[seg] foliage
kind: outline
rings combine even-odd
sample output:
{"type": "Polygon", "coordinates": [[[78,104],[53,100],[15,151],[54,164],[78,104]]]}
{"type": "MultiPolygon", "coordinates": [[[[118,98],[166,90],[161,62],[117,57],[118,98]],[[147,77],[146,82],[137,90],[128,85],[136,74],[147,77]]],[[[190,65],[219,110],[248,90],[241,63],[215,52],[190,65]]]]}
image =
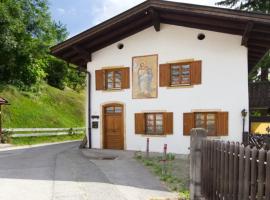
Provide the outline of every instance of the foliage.
{"type": "Polygon", "coordinates": [[[81,127],[85,127],[85,92],[76,92],[68,88],[63,91],[50,86],[44,83],[40,84],[40,92],[38,93],[27,92],[18,90],[16,87],[8,85],[3,86],[2,92],[0,84],[0,96],[4,96],[12,105],[4,106],[2,107],[3,119],[3,127],[6,128],[60,128],[81,127]]]}
{"type": "Polygon", "coordinates": [[[2,133],[1,142],[2,143],[6,144],[4,143],[10,143],[12,141],[11,138],[12,132],[4,130],[2,133]]]}
{"type": "Polygon", "coordinates": [[[182,191],[184,192],[180,192],[179,195],[179,200],[189,200],[190,199],[190,195],[189,191],[182,191]]]}
{"type": "Polygon", "coordinates": [[[23,137],[13,138],[11,143],[15,145],[30,145],[46,143],[61,142],[66,141],[77,140],[81,140],[84,138],[84,134],[73,134],[71,135],[65,135],[53,136],[49,136],[31,137],[23,137]]]}
{"type": "MultiPolygon", "coordinates": [[[[162,160],[162,156],[154,156],[146,157],[140,152],[135,153],[135,158],[146,166],[156,175],[160,178],[160,180],[165,182],[166,184],[171,190],[179,192],[179,198],[185,200],[189,199],[189,193],[187,185],[188,185],[186,178],[181,175],[177,174],[177,176],[174,172],[174,166],[178,164],[181,168],[181,165],[179,165],[179,162],[184,162],[181,160],[176,160],[175,155],[170,153],[167,154],[167,161],[165,173],[164,172],[163,168],[164,168],[162,160]]],[[[184,171],[186,170],[184,169],[180,169],[184,171]]]]}
{"type": "Polygon", "coordinates": [[[50,85],[60,89],[63,90],[65,87],[65,77],[67,76],[68,70],[66,64],[62,61],[58,59],[51,57],[48,62],[48,65],[46,71],[48,75],[47,77],[47,81],[50,85]]]}
{"type": "MultiPolygon", "coordinates": [[[[218,4],[216,5],[224,6],[228,7],[242,10],[259,12],[267,14],[270,14],[270,1],[268,0],[223,0],[215,4],[218,4]]],[[[261,70],[270,68],[270,54],[269,51],[253,69],[250,73],[249,76],[249,80],[254,81],[260,81],[260,76],[258,73],[258,69],[262,69],[261,70]]],[[[269,81],[269,76],[268,79],[269,81]]]]}
{"type": "Polygon", "coordinates": [[[166,159],[170,161],[175,160],[175,154],[171,153],[168,153],[166,156],[168,157],[166,159]]]}
{"type": "Polygon", "coordinates": [[[73,72],[70,76],[65,63],[49,55],[49,48],[57,43],[65,40],[68,34],[65,26],[58,22],[53,21],[50,15],[48,4],[48,0],[1,0],[0,5],[0,83],[11,84],[16,86],[22,90],[30,90],[35,86],[39,86],[40,82],[46,78],[46,79],[50,85],[63,89],[67,80],[68,84],[74,80],[77,88],[84,80],[73,78],[72,80],[66,77],[73,76],[73,72]]]}
{"type": "Polygon", "coordinates": [[[242,10],[254,11],[266,13],[270,13],[270,1],[268,0],[223,0],[217,3],[217,5],[223,6],[227,6],[231,8],[234,8],[242,10]]]}
{"type": "Polygon", "coordinates": [[[66,85],[70,88],[71,88],[76,91],[80,91],[86,87],[86,74],[82,72],[80,72],[75,69],[72,69],[75,67],[70,67],[72,68],[68,68],[68,71],[66,79],[66,85]]]}
{"type": "Polygon", "coordinates": [[[1,21],[0,26],[0,78],[1,82],[4,82],[21,86],[24,85],[30,86],[43,79],[45,75],[43,71],[46,63],[46,57],[50,46],[66,38],[67,34],[65,27],[58,23],[53,22],[50,16],[47,0],[23,0],[19,1],[13,0],[4,0],[0,2],[0,17],[1,21]]]}
{"type": "MultiPolygon", "coordinates": [[[[270,69],[270,52],[266,54],[260,61],[254,69],[250,72],[249,76],[249,80],[254,81],[252,82],[256,82],[261,81],[260,76],[258,76],[258,69],[262,69],[260,70],[266,69],[270,69]]],[[[270,80],[269,78],[268,76],[268,80],[270,80]]]]}

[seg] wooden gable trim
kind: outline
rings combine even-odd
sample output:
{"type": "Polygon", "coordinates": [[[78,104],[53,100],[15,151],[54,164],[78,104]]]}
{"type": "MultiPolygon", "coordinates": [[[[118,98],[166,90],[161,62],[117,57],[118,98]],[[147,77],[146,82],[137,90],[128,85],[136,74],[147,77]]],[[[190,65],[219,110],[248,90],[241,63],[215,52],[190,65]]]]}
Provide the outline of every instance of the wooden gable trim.
{"type": "Polygon", "coordinates": [[[160,22],[161,24],[159,13],[153,9],[150,9],[150,11],[152,19],[153,25],[155,29],[156,32],[159,32],[160,30],[160,22]]]}
{"type": "MultiPolygon", "coordinates": [[[[59,58],[78,65],[82,62],[87,62],[89,58],[85,56],[73,49],[73,46],[80,47],[88,52],[94,52],[127,37],[145,29],[153,25],[156,31],[160,31],[160,24],[164,23],[213,31],[241,35],[243,38],[242,44],[248,46],[250,52],[257,50],[254,46],[248,44],[258,44],[266,48],[260,50],[261,55],[264,55],[270,47],[269,39],[270,37],[270,16],[268,15],[229,9],[211,7],[158,0],[148,0],[131,9],[77,35],[51,48],[51,54],[59,58]],[[119,30],[112,33],[111,30],[119,30]],[[252,22],[252,28],[250,22],[252,22]]],[[[261,56],[252,59],[252,52],[249,56],[249,69],[260,60],[261,56]]]]}
{"type": "Polygon", "coordinates": [[[248,42],[248,41],[250,37],[251,32],[254,26],[254,23],[252,22],[248,22],[245,28],[245,30],[243,34],[242,39],[241,45],[246,46],[247,46],[248,42]]]}
{"type": "Polygon", "coordinates": [[[74,45],[73,49],[79,56],[80,57],[87,61],[87,62],[91,62],[92,61],[92,57],[91,53],[90,53],[81,47],[75,46],[74,45]]]}

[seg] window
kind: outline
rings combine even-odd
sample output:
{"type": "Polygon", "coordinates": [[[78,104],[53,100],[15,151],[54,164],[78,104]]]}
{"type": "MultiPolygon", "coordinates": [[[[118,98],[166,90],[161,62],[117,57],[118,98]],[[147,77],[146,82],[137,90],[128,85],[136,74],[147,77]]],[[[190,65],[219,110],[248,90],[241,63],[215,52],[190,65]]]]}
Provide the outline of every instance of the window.
{"type": "Polygon", "coordinates": [[[96,70],[95,73],[96,86],[96,90],[111,90],[128,89],[130,86],[129,81],[130,83],[129,74],[129,68],[125,67],[126,68],[120,68],[106,69],[96,70]]]}
{"type": "Polygon", "coordinates": [[[190,76],[190,64],[175,64],[171,65],[171,77],[170,82],[171,86],[184,85],[190,85],[191,81],[190,76]]]}
{"type": "Polygon", "coordinates": [[[196,85],[201,84],[201,68],[202,62],[200,61],[193,61],[189,62],[186,62],[170,64],[161,64],[159,67],[159,82],[160,87],[172,87],[182,85],[196,85]]]}
{"type": "Polygon", "coordinates": [[[146,134],[152,134],[156,135],[163,134],[163,114],[161,113],[147,113],[145,114],[146,122],[146,134]]]}
{"type": "Polygon", "coordinates": [[[209,136],[215,136],[216,134],[216,113],[195,113],[195,128],[203,128],[207,130],[209,136]]]}
{"type": "Polygon", "coordinates": [[[135,132],[136,134],[155,135],[168,135],[173,133],[173,113],[171,112],[164,112],[162,113],[135,113],[135,132]]]}
{"type": "Polygon", "coordinates": [[[122,113],[122,106],[118,105],[120,106],[116,105],[117,106],[113,105],[111,106],[109,106],[105,107],[105,114],[111,114],[122,113]]]}
{"type": "Polygon", "coordinates": [[[192,128],[203,128],[207,130],[208,134],[208,136],[227,136],[228,134],[228,127],[229,113],[227,112],[192,112],[190,113],[184,113],[183,116],[183,131],[184,135],[190,135],[190,132],[192,128]]]}
{"type": "Polygon", "coordinates": [[[122,75],[120,70],[106,70],[105,73],[106,81],[105,79],[106,83],[106,89],[121,89],[121,85],[122,75]]]}

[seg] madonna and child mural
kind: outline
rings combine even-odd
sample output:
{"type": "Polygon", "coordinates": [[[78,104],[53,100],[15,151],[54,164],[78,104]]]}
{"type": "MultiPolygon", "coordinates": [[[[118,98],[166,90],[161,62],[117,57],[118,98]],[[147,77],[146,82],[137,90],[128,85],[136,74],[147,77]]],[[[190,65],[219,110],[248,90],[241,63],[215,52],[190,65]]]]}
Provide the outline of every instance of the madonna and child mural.
{"type": "Polygon", "coordinates": [[[133,57],[132,63],[133,71],[132,75],[133,77],[133,85],[132,94],[134,99],[155,98],[157,97],[157,81],[158,61],[158,55],[149,55],[147,56],[143,56],[133,57]]]}

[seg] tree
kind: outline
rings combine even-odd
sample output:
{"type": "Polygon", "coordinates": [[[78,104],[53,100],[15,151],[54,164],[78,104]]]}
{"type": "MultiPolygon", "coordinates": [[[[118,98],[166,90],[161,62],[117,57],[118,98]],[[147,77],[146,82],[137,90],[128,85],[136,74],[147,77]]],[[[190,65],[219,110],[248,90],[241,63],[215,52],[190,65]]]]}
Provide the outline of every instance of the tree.
{"type": "Polygon", "coordinates": [[[68,72],[67,65],[62,61],[53,57],[50,57],[48,61],[48,64],[46,69],[46,73],[48,74],[46,78],[49,85],[53,86],[62,90],[65,88],[65,79],[67,75],[68,72]]]}
{"type": "Polygon", "coordinates": [[[218,1],[217,5],[231,7],[229,8],[241,9],[239,10],[255,11],[265,13],[270,13],[270,1],[268,0],[223,0],[219,2],[218,1]]]}
{"type": "MultiPolygon", "coordinates": [[[[66,39],[67,35],[66,27],[60,23],[57,23],[51,19],[48,6],[48,0],[1,0],[0,5],[0,82],[4,83],[13,84],[21,88],[29,87],[46,78],[46,71],[52,72],[51,67],[51,56],[49,56],[49,47],[66,39]]],[[[62,74],[62,77],[65,78],[66,74],[62,74]]],[[[48,74],[49,78],[50,80],[50,74],[48,74]]]]}
{"type": "MultiPolygon", "coordinates": [[[[223,0],[215,4],[222,6],[226,6],[232,8],[249,11],[261,12],[262,13],[269,14],[270,12],[270,0],[223,0]]],[[[269,81],[270,58],[270,53],[268,52],[263,58],[253,69],[250,73],[249,75],[249,79],[253,81],[269,81]],[[260,73],[257,72],[260,70],[260,73]]]]}

